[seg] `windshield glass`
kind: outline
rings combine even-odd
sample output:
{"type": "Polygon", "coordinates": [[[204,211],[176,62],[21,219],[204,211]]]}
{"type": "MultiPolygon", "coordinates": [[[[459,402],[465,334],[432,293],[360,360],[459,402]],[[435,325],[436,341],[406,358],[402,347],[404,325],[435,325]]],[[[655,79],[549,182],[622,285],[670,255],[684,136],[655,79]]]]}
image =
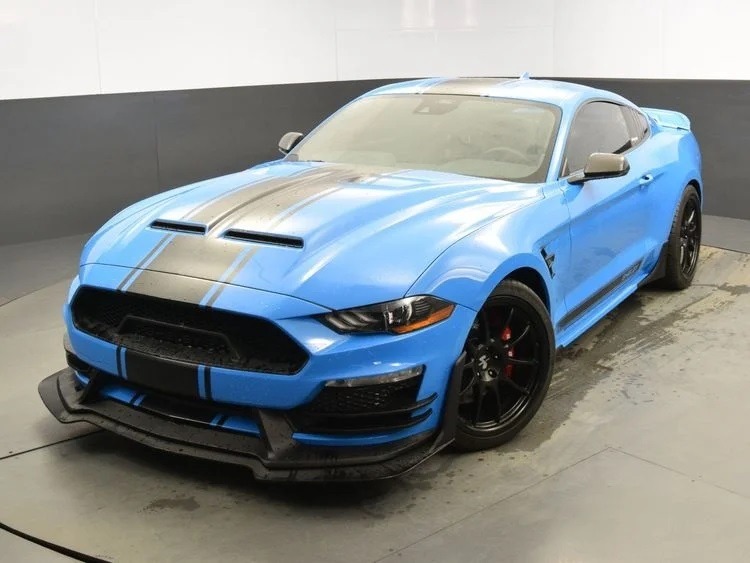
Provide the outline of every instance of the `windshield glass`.
{"type": "Polygon", "coordinates": [[[325,122],[289,154],[292,159],[352,164],[377,165],[397,168],[433,170],[488,178],[527,182],[541,182],[545,180],[559,121],[560,109],[549,104],[519,100],[457,95],[381,95],[362,98],[345,107],[325,122]]]}

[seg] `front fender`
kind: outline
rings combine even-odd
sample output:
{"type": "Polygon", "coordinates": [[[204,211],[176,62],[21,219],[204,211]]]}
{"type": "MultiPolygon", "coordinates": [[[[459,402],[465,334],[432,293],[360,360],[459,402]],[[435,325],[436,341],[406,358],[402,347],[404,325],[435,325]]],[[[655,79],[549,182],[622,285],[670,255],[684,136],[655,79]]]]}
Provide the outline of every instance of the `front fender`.
{"type": "Polygon", "coordinates": [[[546,221],[539,221],[539,209],[524,213],[512,214],[482,228],[457,242],[437,258],[408,291],[407,295],[431,294],[477,311],[501,281],[520,268],[530,268],[537,272],[545,284],[549,298],[550,313],[553,320],[565,312],[562,297],[557,291],[541,253],[543,247],[548,254],[556,255],[556,262],[563,265],[567,262],[569,254],[569,232],[567,228],[567,208],[547,199],[545,208],[542,212],[546,221]]]}

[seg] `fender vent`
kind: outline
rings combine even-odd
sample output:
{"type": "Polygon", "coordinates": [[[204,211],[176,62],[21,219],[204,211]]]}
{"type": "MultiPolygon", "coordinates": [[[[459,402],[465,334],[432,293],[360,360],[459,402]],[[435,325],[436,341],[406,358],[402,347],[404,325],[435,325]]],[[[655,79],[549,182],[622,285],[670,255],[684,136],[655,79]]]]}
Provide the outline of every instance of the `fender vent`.
{"type": "Polygon", "coordinates": [[[265,233],[261,233],[234,229],[230,229],[225,232],[223,236],[227,238],[249,242],[272,245],[283,246],[295,248],[303,248],[304,244],[303,238],[265,233]]]}
{"type": "Polygon", "coordinates": [[[201,224],[183,222],[179,221],[163,220],[156,220],[151,223],[150,227],[154,229],[196,234],[206,234],[206,226],[201,224]]]}

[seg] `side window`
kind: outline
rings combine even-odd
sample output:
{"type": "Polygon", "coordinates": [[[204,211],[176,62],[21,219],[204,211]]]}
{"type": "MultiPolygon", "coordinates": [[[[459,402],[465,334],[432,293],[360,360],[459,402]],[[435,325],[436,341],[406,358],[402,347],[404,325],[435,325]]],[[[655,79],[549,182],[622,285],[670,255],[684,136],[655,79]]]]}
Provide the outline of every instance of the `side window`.
{"type": "Polygon", "coordinates": [[[631,108],[623,108],[627,111],[631,121],[631,136],[634,140],[634,146],[640,143],[649,135],[649,127],[647,119],[641,112],[631,108]]]}
{"type": "Polygon", "coordinates": [[[590,155],[595,152],[619,153],[628,150],[632,145],[630,127],[623,111],[628,109],[616,104],[607,102],[591,102],[582,107],[576,115],[572,124],[566,146],[564,167],[562,172],[564,176],[577,171],[583,169],[590,155]]]}

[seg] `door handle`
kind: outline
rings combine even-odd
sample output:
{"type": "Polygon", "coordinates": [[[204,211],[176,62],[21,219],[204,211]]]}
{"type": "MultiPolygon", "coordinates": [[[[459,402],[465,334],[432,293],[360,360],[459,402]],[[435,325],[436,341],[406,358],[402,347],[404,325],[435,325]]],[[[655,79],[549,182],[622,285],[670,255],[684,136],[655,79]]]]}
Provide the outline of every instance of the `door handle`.
{"type": "Polygon", "coordinates": [[[654,179],[654,176],[651,174],[646,174],[639,179],[639,184],[641,187],[645,187],[651,183],[654,179]]]}

